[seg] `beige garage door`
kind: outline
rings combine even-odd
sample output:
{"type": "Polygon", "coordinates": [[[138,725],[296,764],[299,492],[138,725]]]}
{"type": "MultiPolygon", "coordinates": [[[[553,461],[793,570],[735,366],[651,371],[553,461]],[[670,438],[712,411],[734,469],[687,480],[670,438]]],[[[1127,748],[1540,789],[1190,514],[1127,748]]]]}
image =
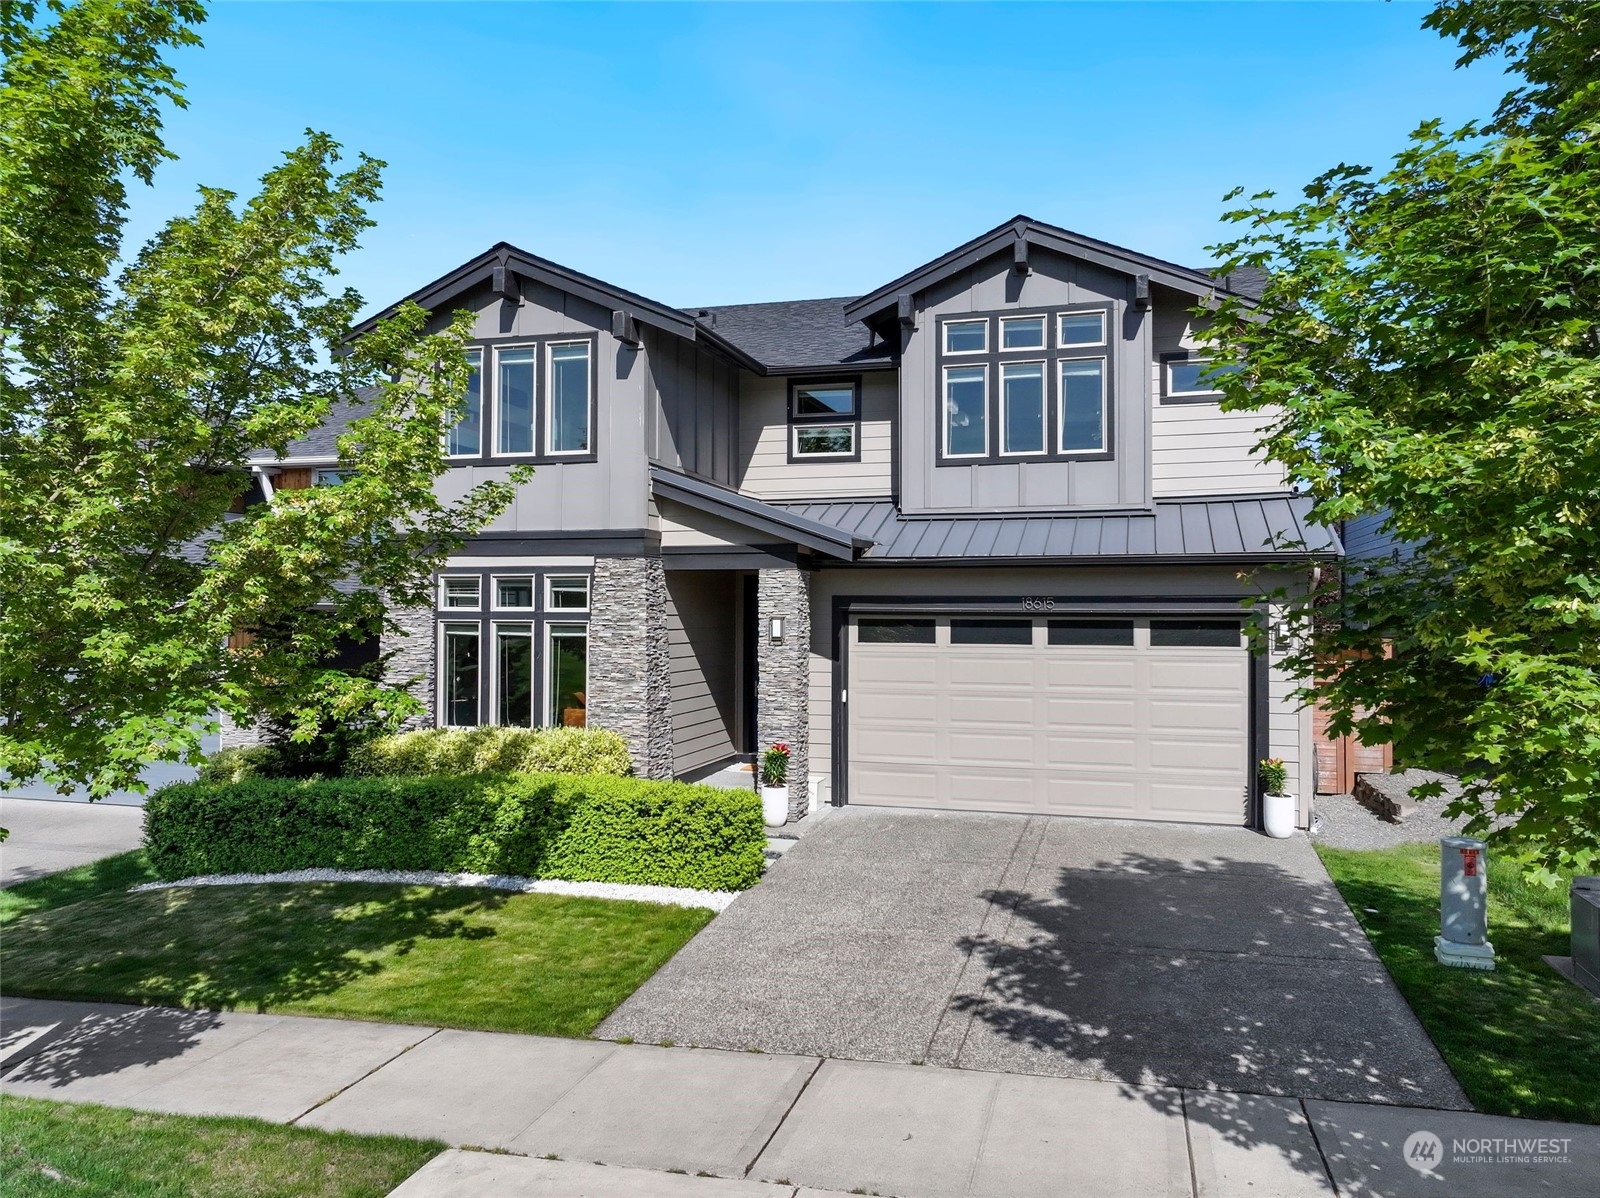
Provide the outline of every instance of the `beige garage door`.
{"type": "Polygon", "coordinates": [[[847,692],[849,801],[858,804],[1240,824],[1248,822],[1248,655],[1238,622],[1197,619],[1093,619],[882,616],[851,620],[847,692]]]}

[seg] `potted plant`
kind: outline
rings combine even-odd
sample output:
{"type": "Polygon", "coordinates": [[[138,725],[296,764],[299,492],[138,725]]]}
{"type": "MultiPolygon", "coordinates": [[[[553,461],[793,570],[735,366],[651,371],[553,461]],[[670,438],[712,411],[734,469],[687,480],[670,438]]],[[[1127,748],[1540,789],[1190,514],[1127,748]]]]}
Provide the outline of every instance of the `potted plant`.
{"type": "Polygon", "coordinates": [[[789,788],[787,784],[790,752],[787,744],[775,743],[763,754],[760,771],[760,790],[765,825],[778,828],[787,822],[789,811],[789,788]]]}
{"type": "Polygon", "coordinates": [[[1297,805],[1295,797],[1288,792],[1288,768],[1283,759],[1274,757],[1261,760],[1258,768],[1264,794],[1264,824],[1267,835],[1276,838],[1286,838],[1292,835],[1295,828],[1297,805]]]}

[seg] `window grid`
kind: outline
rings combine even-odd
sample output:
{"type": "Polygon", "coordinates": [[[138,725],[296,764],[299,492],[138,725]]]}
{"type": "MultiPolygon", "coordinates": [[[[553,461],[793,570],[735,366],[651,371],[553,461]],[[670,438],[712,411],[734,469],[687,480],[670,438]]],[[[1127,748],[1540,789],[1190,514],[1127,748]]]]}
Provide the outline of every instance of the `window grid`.
{"type": "Polygon", "coordinates": [[[446,453],[454,464],[508,462],[581,462],[597,460],[599,336],[568,334],[533,337],[508,337],[483,341],[468,351],[473,366],[466,414],[446,434],[446,453]]]}

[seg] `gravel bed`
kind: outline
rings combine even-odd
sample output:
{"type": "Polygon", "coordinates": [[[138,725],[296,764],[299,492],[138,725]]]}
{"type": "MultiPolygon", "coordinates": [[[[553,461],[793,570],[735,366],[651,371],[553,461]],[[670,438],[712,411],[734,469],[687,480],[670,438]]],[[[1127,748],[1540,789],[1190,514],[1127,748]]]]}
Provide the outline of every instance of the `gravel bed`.
{"type": "Polygon", "coordinates": [[[1382,819],[1349,795],[1319,796],[1314,799],[1314,809],[1321,820],[1321,828],[1312,838],[1314,842],[1342,848],[1363,849],[1381,849],[1404,843],[1430,841],[1458,833],[1466,818],[1446,819],[1440,814],[1447,799],[1440,797],[1410,813],[1403,823],[1391,823],[1382,819]]]}
{"type": "Polygon", "coordinates": [[[625,900],[723,911],[738,897],[736,892],[708,891],[676,887],[524,878],[515,876],[425,871],[366,870],[350,871],[318,868],[272,873],[251,873],[195,876],[170,882],[152,882],[131,887],[131,893],[180,887],[246,885],[266,883],[339,882],[381,883],[491,889],[523,893],[538,893],[625,900]]]}

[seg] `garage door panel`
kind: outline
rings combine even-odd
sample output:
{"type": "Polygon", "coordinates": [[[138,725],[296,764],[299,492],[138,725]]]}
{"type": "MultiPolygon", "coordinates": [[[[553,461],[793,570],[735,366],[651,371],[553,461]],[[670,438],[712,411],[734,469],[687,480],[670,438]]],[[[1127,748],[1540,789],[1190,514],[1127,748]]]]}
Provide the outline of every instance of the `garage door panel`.
{"type": "Polygon", "coordinates": [[[1243,649],[1116,646],[861,644],[853,640],[847,703],[850,801],[865,804],[1240,824],[1247,821],[1249,656],[1243,649]]]}

